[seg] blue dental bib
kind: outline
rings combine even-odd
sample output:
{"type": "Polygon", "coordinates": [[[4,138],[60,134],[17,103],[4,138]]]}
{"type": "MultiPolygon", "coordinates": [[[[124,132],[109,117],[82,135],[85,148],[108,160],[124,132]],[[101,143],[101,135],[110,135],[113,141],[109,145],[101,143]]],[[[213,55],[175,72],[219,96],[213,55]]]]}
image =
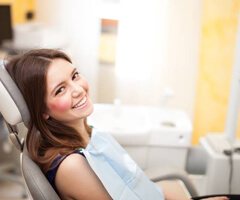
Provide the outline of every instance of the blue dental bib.
{"type": "Polygon", "coordinates": [[[95,130],[97,129],[93,129],[91,139],[89,143],[85,149],[81,148],[80,150],[85,156],[89,164],[100,180],[108,192],[112,199],[117,200],[163,200],[164,198],[163,194],[160,188],[148,179],[148,178],[136,163],[132,160],[128,154],[115,140],[111,135],[101,132],[95,130]]]}

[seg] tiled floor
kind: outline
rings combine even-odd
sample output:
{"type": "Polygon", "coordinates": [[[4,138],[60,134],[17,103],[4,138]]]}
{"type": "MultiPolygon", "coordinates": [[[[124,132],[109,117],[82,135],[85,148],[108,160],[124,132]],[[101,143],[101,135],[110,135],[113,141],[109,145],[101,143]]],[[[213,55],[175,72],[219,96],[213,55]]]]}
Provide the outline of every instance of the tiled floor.
{"type": "Polygon", "coordinates": [[[11,181],[0,181],[0,199],[3,200],[27,200],[25,193],[26,195],[26,193],[22,184],[21,186],[19,183],[15,183],[11,181]]]}

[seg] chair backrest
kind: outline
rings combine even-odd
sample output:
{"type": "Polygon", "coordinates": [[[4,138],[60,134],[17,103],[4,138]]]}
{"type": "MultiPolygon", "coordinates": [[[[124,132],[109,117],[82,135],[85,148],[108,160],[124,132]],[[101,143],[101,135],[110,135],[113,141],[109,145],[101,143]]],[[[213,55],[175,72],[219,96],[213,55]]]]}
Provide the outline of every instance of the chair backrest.
{"type": "Polygon", "coordinates": [[[24,178],[30,198],[40,200],[61,200],[57,194],[48,181],[45,176],[36,163],[32,161],[28,155],[27,149],[24,143],[24,138],[21,133],[22,129],[19,128],[19,125],[25,125],[27,129],[28,127],[30,116],[27,106],[23,97],[20,91],[14,82],[5,68],[3,64],[0,64],[0,111],[8,127],[9,131],[9,136],[17,149],[19,149],[21,156],[21,166],[22,174],[24,178]]]}

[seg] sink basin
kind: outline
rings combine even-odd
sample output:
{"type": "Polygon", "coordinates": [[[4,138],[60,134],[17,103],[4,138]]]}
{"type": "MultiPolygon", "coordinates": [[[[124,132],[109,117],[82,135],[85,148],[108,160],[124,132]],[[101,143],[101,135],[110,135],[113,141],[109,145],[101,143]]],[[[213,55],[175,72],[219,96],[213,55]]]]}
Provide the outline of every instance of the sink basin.
{"type": "Polygon", "coordinates": [[[120,105],[108,104],[95,104],[93,113],[88,119],[88,123],[93,126],[100,130],[106,131],[112,134],[121,144],[128,145],[132,144],[137,145],[152,145],[183,146],[190,145],[191,141],[192,127],[190,120],[186,114],[186,113],[180,110],[172,109],[165,109],[153,106],[120,105]]]}
{"type": "Polygon", "coordinates": [[[148,109],[149,113],[149,119],[151,122],[151,135],[149,141],[149,145],[156,145],[177,146],[190,146],[191,144],[192,128],[192,124],[189,118],[185,112],[181,110],[175,109],[166,109],[153,107],[149,107],[148,109]]]}

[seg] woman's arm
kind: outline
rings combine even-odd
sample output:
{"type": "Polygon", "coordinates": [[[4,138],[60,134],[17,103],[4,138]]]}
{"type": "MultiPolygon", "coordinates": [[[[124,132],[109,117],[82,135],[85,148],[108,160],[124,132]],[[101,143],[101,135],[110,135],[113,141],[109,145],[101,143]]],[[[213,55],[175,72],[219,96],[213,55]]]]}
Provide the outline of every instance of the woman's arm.
{"type": "Polygon", "coordinates": [[[62,199],[72,199],[76,200],[80,199],[89,200],[110,200],[111,198],[110,196],[99,179],[89,165],[86,159],[82,155],[78,154],[72,154],[65,158],[62,162],[59,167],[56,176],[55,183],[58,190],[62,199]]]}

